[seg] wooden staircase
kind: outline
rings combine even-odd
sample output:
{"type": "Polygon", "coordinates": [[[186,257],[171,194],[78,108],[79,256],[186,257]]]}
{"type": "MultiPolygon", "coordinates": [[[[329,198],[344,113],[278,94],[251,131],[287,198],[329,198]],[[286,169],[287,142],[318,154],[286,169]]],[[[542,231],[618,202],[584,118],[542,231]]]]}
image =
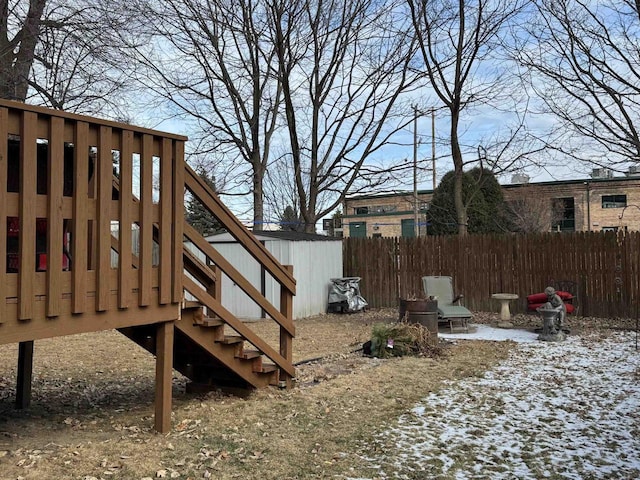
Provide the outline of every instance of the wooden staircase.
{"type": "MultiPolygon", "coordinates": [[[[291,386],[291,378],[296,374],[292,362],[291,342],[294,332],[292,320],[292,294],[283,284],[281,298],[281,309],[277,309],[191,226],[185,222],[182,230],[191,247],[183,246],[183,288],[197,301],[184,301],[181,307],[181,316],[175,323],[175,338],[173,348],[173,368],[188,378],[201,389],[221,387],[242,388],[261,388],[271,385],[291,386]],[[281,339],[279,351],[265,342],[221,304],[221,272],[225,273],[251,297],[273,319],[280,324],[281,339]]],[[[254,238],[237,220],[189,167],[185,165],[186,171],[185,185],[243,244],[254,238]]],[[[142,325],[122,328],[118,330],[156,356],[155,327],[142,325]]],[[[291,269],[274,263],[291,278],[291,269]]],[[[119,189],[118,183],[114,181],[114,191],[119,189]]],[[[116,248],[114,238],[111,245],[116,248]]],[[[261,248],[256,253],[264,253],[261,248]]]]}
{"type": "Polygon", "coordinates": [[[292,319],[292,300],[295,287],[291,267],[281,266],[229,211],[210,188],[193,170],[185,165],[185,186],[225,227],[281,284],[280,309],[275,308],[258,289],[245,279],[236,268],[187,223],[183,224],[183,232],[187,242],[183,249],[183,287],[196,301],[183,303],[181,319],[175,323],[177,344],[174,350],[174,367],[195,383],[203,385],[261,388],[270,385],[291,386],[291,380],[295,373],[292,361],[292,341],[295,331],[292,319]],[[263,309],[271,320],[276,322],[280,331],[280,341],[277,347],[272,346],[222,305],[221,276],[222,271],[263,309]]]}
{"type": "MultiPolygon", "coordinates": [[[[195,385],[206,388],[227,387],[247,389],[266,387],[270,385],[278,385],[279,371],[275,364],[264,362],[261,351],[245,348],[245,339],[239,335],[230,335],[225,333],[226,323],[219,319],[205,317],[203,306],[196,302],[186,302],[182,309],[182,319],[175,324],[176,331],[173,349],[173,368],[192,381],[195,385]]],[[[156,355],[155,327],[147,325],[118,329],[126,336],[151,353],[156,355]]]]}

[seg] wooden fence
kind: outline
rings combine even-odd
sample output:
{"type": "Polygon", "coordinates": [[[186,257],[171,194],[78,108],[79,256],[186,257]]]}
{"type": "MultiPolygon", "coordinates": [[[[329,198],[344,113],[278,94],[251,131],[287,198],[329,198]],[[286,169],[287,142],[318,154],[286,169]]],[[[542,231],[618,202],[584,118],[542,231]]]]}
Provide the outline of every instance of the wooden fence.
{"type": "Polygon", "coordinates": [[[577,313],[582,316],[635,318],[638,314],[640,262],[640,232],[623,234],[592,232],[558,234],[441,236],[413,238],[347,238],[344,242],[344,276],[361,276],[361,292],[372,307],[398,306],[398,299],[422,295],[421,277],[427,275],[448,275],[453,277],[455,293],[464,293],[464,305],[475,311],[497,311],[497,302],[491,299],[491,294],[503,292],[519,294],[520,299],[512,303],[512,312],[524,312],[526,308],[526,295],[542,292],[545,286],[561,281],[575,281],[577,313]]]}

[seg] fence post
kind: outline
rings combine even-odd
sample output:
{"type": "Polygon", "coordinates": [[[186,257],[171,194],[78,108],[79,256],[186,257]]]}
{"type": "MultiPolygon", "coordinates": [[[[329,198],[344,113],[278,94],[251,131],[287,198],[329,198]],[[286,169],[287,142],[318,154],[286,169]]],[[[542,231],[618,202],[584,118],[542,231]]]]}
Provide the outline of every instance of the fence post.
{"type": "MultiPolygon", "coordinates": [[[[293,322],[293,296],[291,292],[283,286],[281,284],[280,307],[280,311],[287,320],[291,323],[293,322]]],[[[292,346],[292,336],[282,325],[280,328],[280,354],[286,359],[288,363],[293,363],[292,346]]],[[[287,373],[281,370],[280,369],[279,386],[288,389],[292,387],[292,377],[287,373]]],[[[293,265],[286,265],[285,267],[289,273],[293,274],[293,265]]]]}

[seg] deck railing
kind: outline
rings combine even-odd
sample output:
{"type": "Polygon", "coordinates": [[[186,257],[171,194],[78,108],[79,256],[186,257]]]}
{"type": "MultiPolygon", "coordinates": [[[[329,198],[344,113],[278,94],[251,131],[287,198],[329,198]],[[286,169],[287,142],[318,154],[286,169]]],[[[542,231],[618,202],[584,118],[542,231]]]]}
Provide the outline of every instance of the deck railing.
{"type": "Polygon", "coordinates": [[[292,298],[295,293],[295,281],[290,267],[282,266],[231,213],[205,183],[184,161],[184,137],[0,99],[0,270],[6,278],[0,284],[0,343],[20,342],[68,334],[178,320],[185,289],[212,313],[249,341],[278,366],[285,382],[293,375],[291,340],[293,336],[292,298]],[[200,235],[184,221],[184,201],[185,189],[205,206],[281,286],[280,305],[277,309],[200,235]],[[221,305],[220,271],[230,277],[274,322],[280,333],[279,346],[268,344],[221,305]],[[185,249],[185,240],[197,246],[207,260],[202,264],[185,249]]]}
{"type": "MultiPolygon", "coordinates": [[[[0,321],[37,321],[70,315],[90,321],[101,314],[115,313],[142,308],[147,310],[134,323],[148,323],[176,318],[182,297],[182,237],[184,178],[184,137],[8,101],[0,100],[0,249],[0,272],[5,273],[5,281],[0,283],[0,321]],[[118,234],[139,228],[139,245],[132,245],[132,234],[118,234]],[[117,252],[117,268],[112,268],[112,252],[117,252]],[[158,318],[159,309],[165,306],[173,307],[158,318]],[[114,178],[120,185],[114,189],[114,178]]],[[[58,330],[60,325],[50,328],[42,323],[35,338],[82,331],[81,327],[58,330]]],[[[19,335],[3,336],[3,342],[20,340],[19,335]]],[[[100,327],[87,325],[85,330],[94,330],[100,327]]],[[[124,319],[112,326],[132,321],[124,319]]]]}

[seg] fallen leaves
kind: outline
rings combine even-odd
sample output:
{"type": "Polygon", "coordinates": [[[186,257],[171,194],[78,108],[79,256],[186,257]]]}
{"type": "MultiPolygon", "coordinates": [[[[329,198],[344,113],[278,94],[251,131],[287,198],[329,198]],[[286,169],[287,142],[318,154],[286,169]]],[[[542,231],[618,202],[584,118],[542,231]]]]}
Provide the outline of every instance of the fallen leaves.
{"type": "MultiPolygon", "coordinates": [[[[0,458],[3,478],[65,478],[73,471],[73,478],[89,480],[115,478],[150,480],[157,478],[201,479],[258,478],[344,478],[339,475],[358,476],[351,468],[358,460],[348,446],[411,407],[416,398],[430,390],[436,390],[444,379],[478,374],[502,356],[507,346],[494,347],[457,345],[453,357],[444,361],[425,359],[391,361],[365,357],[357,350],[369,337],[373,323],[397,319],[397,310],[389,309],[350,315],[324,315],[296,321],[298,335],[294,341],[294,360],[315,359],[296,367],[297,388],[287,391],[272,389],[256,392],[245,400],[216,391],[196,396],[184,394],[185,379],[177,374],[174,378],[173,430],[167,435],[157,435],[153,429],[155,359],[115,331],[39,341],[34,367],[33,408],[17,414],[13,408],[16,347],[10,345],[0,347],[0,392],[0,410],[8,419],[0,433],[0,458]],[[163,470],[165,477],[155,477],[163,470]]],[[[491,322],[496,314],[478,315],[480,321],[491,322]]],[[[263,326],[259,321],[250,327],[258,332],[263,326]]],[[[278,345],[277,330],[272,340],[278,345]]]]}

